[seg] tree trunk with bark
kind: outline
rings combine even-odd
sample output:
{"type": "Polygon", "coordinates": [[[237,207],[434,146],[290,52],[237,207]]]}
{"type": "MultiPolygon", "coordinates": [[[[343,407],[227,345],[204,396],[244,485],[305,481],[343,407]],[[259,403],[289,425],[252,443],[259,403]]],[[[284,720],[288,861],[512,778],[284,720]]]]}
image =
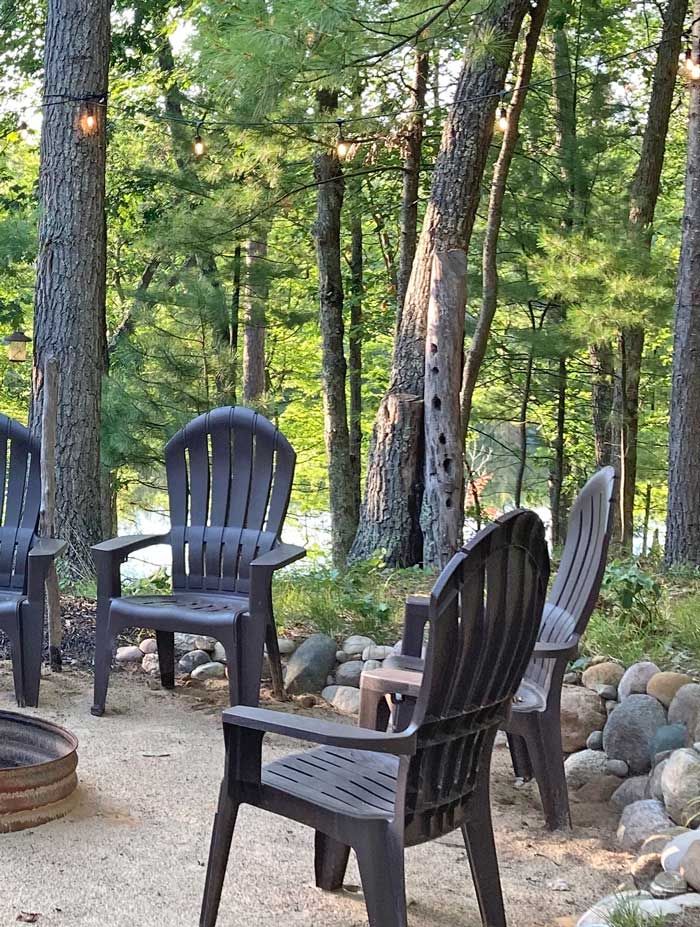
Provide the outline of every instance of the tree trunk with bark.
{"type": "MultiPolygon", "coordinates": [[[[499,0],[489,6],[479,18],[472,53],[468,50],[456,87],[455,100],[446,117],[440,149],[436,161],[426,213],[395,338],[389,388],[380,405],[375,424],[359,529],[352,550],[352,558],[369,557],[376,549],[384,549],[388,564],[406,566],[419,562],[423,543],[420,519],[424,479],[422,442],[413,443],[414,435],[423,433],[414,420],[418,406],[423,400],[425,363],[426,323],[434,253],[468,249],[493,130],[498,95],[503,89],[514,46],[524,17],[530,6],[529,0],[499,0]],[[400,473],[388,466],[390,459],[396,460],[398,448],[406,455],[400,473]],[[406,498],[406,471],[411,473],[411,497],[406,498]],[[406,518],[406,507],[413,514],[406,518]]],[[[462,453],[454,461],[455,468],[463,468],[462,453]]],[[[452,426],[461,432],[459,417],[452,426]]]]}
{"type": "Polygon", "coordinates": [[[610,465],[618,467],[619,463],[615,450],[615,430],[613,418],[614,386],[614,354],[609,342],[601,342],[590,346],[589,354],[592,371],[592,415],[595,444],[596,464],[598,468],[610,465]]]}
{"type": "Polygon", "coordinates": [[[100,474],[100,422],[101,390],[106,351],[106,226],[105,213],[106,101],[110,47],[110,3],[106,0],[49,0],[46,25],[44,98],[52,103],[44,108],[41,143],[39,248],[35,298],[35,385],[33,420],[37,426],[41,420],[43,397],[40,372],[51,354],[59,363],[58,413],[56,427],[56,531],[71,544],[66,563],[75,576],[92,575],[90,546],[101,539],[100,474]]]}
{"type": "Polygon", "coordinates": [[[348,339],[348,370],[350,407],[349,416],[349,437],[353,492],[355,497],[355,510],[359,513],[361,498],[362,403],[362,361],[364,266],[362,216],[361,218],[359,196],[351,224],[350,291],[350,313],[348,339]]]}
{"type": "Polygon", "coordinates": [[[498,300],[498,247],[507,179],[519,138],[519,122],[526,98],[538,42],[548,7],[548,0],[541,0],[532,12],[531,24],[527,35],[514,90],[511,98],[507,124],[493,174],[482,256],[482,298],[481,307],[464,366],[461,390],[461,412],[463,440],[467,438],[474,392],[485,354],[498,300]]]}
{"type": "Polygon", "coordinates": [[[424,114],[429,70],[429,52],[420,47],[416,49],[414,75],[414,81],[411,91],[413,112],[404,137],[406,151],[403,165],[404,169],[400,224],[399,257],[397,279],[397,291],[398,323],[399,325],[417,246],[419,185],[425,118],[424,114]]]}
{"type": "Polygon", "coordinates": [[[324,152],[314,158],[314,175],[317,185],[317,220],[314,228],[319,276],[320,324],[322,339],[322,377],[326,451],[327,449],[333,562],[338,567],[344,566],[356,529],[358,515],[352,477],[346,393],[346,380],[347,368],[344,350],[344,296],[341,266],[341,215],[344,193],[344,181],[340,162],[335,154],[324,152]]]}
{"type": "MultiPolygon", "coordinates": [[[[684,217],[676,305],[670,415],[669,454],[669,485],[665,557],[668,566],[700,565],[700,469],[696,463],[700,443],[700,80],[691,84],[684,217]]],[[[694,0],[693,52],[695,61],[700,61],[700,0],[694,0]]]]}
{"type": "Polygon", "coordinates": [[[246,245],[246,272],[243,303],[244,324],[243,365],[243,399],[246,404],[254,404],[262,398],[266,389],[265,345],[266,307],[269,287],[266,263],[267,251],[267,232],[262,230],[257,237],[248,241],[246,245]]]}
{"type": "MultiPolygon", "coordinates": [[[[660,188],[660,182],[683,36],[683,26],[688,7],[688,0],[669,0],[665,10],[661,40],[658,47],[647,119],[638,166],[631,186],[628,224],[629,232],[641,247],[651,248],[652,226],[660,188]]],[[[644,327],[638,324],[621,330],[618,340],[620,376],[616,383],[619,390],[618,405],[621,411],[620,434],[620,482],[621,546],[624,551],[631,552],[634,532],[634,509],[637,469],[639,418],[639,390],[645,334],[644,327]]]]}

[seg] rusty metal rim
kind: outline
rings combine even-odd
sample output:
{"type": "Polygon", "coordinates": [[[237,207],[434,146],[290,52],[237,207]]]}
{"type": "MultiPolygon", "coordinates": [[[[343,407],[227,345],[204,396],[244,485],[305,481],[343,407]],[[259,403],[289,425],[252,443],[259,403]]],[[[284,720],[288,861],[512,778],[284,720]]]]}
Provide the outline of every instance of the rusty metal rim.
{"type": "MultiPolygon", "coordinates": [[[[79,745],[78,738],[71,732],[59,725],[44,719],[8,711],[0,711],[0,720],[5,719],[29,729],[34,728],[40,728],[64,741],[68,748],[63,756],[57,756],[40,763],[28,764],[21,767],[22,771],[39,770],[44,766],[52,765],[76,752],[79,745]]],[[[0,773],[14,771],[17,767],[6,767],[0,766],[0,773]]]]}

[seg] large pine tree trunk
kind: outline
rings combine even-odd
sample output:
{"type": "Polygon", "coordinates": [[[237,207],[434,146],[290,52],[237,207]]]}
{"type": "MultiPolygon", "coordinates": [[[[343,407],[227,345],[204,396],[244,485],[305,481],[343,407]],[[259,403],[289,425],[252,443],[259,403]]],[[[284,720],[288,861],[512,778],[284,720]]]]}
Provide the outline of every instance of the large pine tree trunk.
{"type": "MultiPolygon", "coordinates": [[[[455,102],[449,109],[434,170],[429,201],[394,344],[390,382],[376,418],[359,529],[352,550],[352,557],[365,557],[381,547],[389,564],[407,566],[419,562],[423,539],[419,515],[422,502],[423,449],[413,438],[422,431],[416,425],[424,390],[426,324],[434,253],[468,249],[480,195],[480,189],[493,131],[494,117],[499,92],[503,89],[512,51],[530,0],[496,0],[477,20],[472,54],[468,49],[455,92],[455,102]],[[399,447],[404,455],[400,472],[389,466],[389,460],[396,460],[399,447]],[[407,498],[406,484],[412,488],[407,498]]],[[[463,454],[453,461],[455,469],[463,468],[463,454]]],[[[461,429],[459,418],[452,427],[461,429]]]]}
{"type": "Polygon", "coordinates": [[[244,326],[243,363],[243,399],[248,404],[257,402],[264,395],[266,387],[265,372],[265,345],[266,307],[269,285],[266,265],[267,249],[267,231],[261,231],[255,239],[249,240],[246,244],[246,272],[243,302],[244,326]]]}
{"type": "Polygon", "coordinates": [[[344,295],[342,278],[340,242],[344,181],[341,167],[336,155],[324,152],[314,158],[314,175],[317,185],[317,220],[314,228],[319,276],[320,324],[322,339],[322,373],[326,447],[328,464],[333,563],[339,567],[344,565],[357,527],[356,496],[353,489],[346,393],[346,378],[347,368],[344,350],[344,295]]]}
{"type": "Polygon", "coordinates": [[[100,404],[106,349],[105,301],[106,295],[106,225],[105,216],[106,100],[110,46],[110,3],[106,0],[49,0],[47,12],[44,93],[47,103],[42,124],[40,186],[41,214],[35,302],[35,390],[32,421],[41,422],[42,391],[41,374],[46,357],[53,355],[59,363],[59,392],[56,434],[56,531],[70,542],[71,553],[66,562],[77,576],[92,573],[90,546],[101,539],[100,404]]]}
{"type": "Polygon", "coordinates": [[[611,465],[618,466],[619,461],[616,460],[614,436],[615,432],[613,420],[614,385],[614,357],[611,345],[605,341],[590,346],[589,354],[592,371],[592,417],[595,443],[596,465],[600,467],[611,465]]]}
{"type": "Polygon", "coordinates": [[[361,498],[362,401],[362,363],[363,317],[364,265],[362,219],[358,195],[356,207],[351,224],[351,243],[350,276],[351,293],[350,306],[350,323],[348,335],[348,371],[350,407],[349,414],[349,438],[353,491],[355,497],[354,508],[359,513],[361,498]]]}
{"type": "MultiPolygon", "coordinates": [[[[637,239],[640,246],[650,248],[653,219],[658,198],[669,122],[672,107],[683,34],[683,26],[689,0],[669,0],[665,10],[662,34],[658,48],[650,101],[639,163],[631,186],[628,224],[631,235],[637,239]]],[[[617,404],[621,411],[620,432],[620,480],[621,546],[627,553],[632,551],[634,527],[634,507],[637,471],[639,416],[639,390],[645,335],[643,325],[623,328],[618,339],[620,376],[615,385],[620,389],[617,404]]]]}
{"type": "MultiPolygon", "coordinates": [[[[697,459],[700,442],[700,82],[696,81],[691,85],[684,220],[676,305],[670,417],[669,458],[669,484],[666,543],[666,561],[669,566],[688,564],[696,567],[700,565],[700,470],[697,459]]],[[[700,62],[700,0],[694,0],[694,60],[700,62]]]]}
{"type": "Polygon", "coordinates": [[[507,179],[519,137],[519,122],[526,98],[539,38],[548,7],[548,0],[541,0],[532,12],[531,26],[528,32],[508,113],[508,123],[504,133],[500,151],[494,169],[491,186],[487,221],[482,254],[482,300],[479,314],[464,365],[461,392],[461,410],[463,437],[466,442],[474,393],[479,374],[485,355],[498,300],[498,247],[507,179]]]}

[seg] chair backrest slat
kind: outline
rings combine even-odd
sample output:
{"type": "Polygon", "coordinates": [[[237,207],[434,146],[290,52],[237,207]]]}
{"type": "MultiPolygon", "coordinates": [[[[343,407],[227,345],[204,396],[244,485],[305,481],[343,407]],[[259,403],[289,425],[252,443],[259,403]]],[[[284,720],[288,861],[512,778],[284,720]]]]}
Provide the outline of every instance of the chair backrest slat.
{"type": "Polygon", "coordinates": [[[261,415],[243,407],[221,407],[195,419],[171,439],[165,450],[171,513],[173,558],[173,588],[244,594],[248,592],[250,563],[257,556],[271,549],[279,538],[291,491],[295,461],[294,451],[275,426],[261,415]]]}
{"type": "Polygon", "coordinates": [[[0,587],[23,592],[26,588],[28,553],[37,534],[41,497],[40,442],[32,436],[26,427],[4,415],[0,415],[0,511],[2,518],[0,529],[0,587]]]}
{"type": "Polygon", "coordinates": [[[499,725],[506,717],[532,651],[540,624],[549,573],[549,561],[542,522],[534,512],[519,511],[508,514],[479,533],[444,569],[431,593],[428,646],[423,681],[411,724],[417,735],[417,750],[405,768],[406,783],[405,810],[408,842],[417,842],[451,831],[463,821],[462,814],[499,725]]]}

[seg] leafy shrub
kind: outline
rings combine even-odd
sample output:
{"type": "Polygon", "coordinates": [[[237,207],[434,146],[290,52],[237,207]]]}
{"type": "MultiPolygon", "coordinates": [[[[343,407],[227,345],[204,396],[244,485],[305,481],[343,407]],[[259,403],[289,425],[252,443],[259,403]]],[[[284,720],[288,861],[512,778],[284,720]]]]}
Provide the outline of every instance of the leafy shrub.
{"type": "Polygon", "coordinates": [[[636,561],[612,561],[607,568],[602,585],[601,594],[603,607],[608,609],[612,615],[633,623],[641,630],[655,629],[663,622],[662,603],[662,586],[654,575],[642,569],[636,561]]]}

